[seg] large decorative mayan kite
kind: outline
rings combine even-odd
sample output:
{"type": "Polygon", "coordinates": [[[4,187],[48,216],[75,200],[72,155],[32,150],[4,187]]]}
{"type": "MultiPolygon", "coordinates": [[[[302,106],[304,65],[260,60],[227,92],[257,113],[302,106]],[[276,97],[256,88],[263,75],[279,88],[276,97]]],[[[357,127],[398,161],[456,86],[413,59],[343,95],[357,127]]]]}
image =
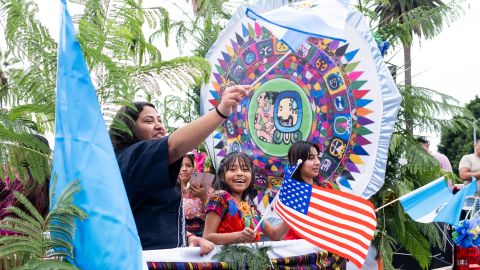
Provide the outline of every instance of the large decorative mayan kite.
{"type": "MultiPolygon", "coordinates": [[[[228,151],[242,151],[252,157],[258,170],[256,184],[259,191],[258,203],[265,205],[280,188],[284,170],[288,165],[286,157],[289,147],[298,140],[306,140],[318,144],[321,151],[320,180],[323,184],[335,186],[339,183],[349,186],[353,193],[367,198],[374,194],[383,184],[388,145],[400,102],[400,97],[390,74],[383,61],[372,36],[360,13],[350,10],[345,23],[346,42],[324,38],[311,37],[294,52],[270,71],[230,117],[207,141],[209,152],[217,164],[228,151]]],[[[249,85],[290,49],[275,37],[268,29],[245,17],[237,18],[244,10],[240,9],[207,55],[212,67],[211,82],[202,89],[202,112],[216,107],[223,90],[228,86],[238,84],[249,85]]]]}

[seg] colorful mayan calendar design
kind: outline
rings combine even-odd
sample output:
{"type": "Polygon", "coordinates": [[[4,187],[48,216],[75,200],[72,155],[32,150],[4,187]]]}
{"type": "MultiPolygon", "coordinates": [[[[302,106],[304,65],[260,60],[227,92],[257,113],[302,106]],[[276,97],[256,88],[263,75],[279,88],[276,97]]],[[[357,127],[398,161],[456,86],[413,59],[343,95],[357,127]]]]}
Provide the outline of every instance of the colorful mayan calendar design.
{"type": "MultiPolygon", "coordinates": [[[[311,37],[294,53],[289,56],[271,71],[250,94],[207,142],[211,154],[217,163],[229,151],[241,151],[253,158],[257,171],[256,185],[259,192],[258,203],[265,206],[273,197],[280,188],[284,170],[289,165],[286,157],[289,147],[295,142],[301,140],[311,141],[320,147],[320,180],[323,185],[335,186],[339,179],[347,180],[354,192],[361,195],[370,180],[377,155],[378,138],[380,134],[383,108],[382,104],[381,81],[377,76],[366,74],[375,62],[369,59],[362,64],[361,51],[370,49],[349,42],[311,37]],[[379,89],[373,93],[372,88],[379,89]]],[[[212,64],[212,74],[210,84],[203,88],[204,109],[210,109],[216,106],[225,87],[238,84],[249,85],[287,52],[289,48],[276,38],[265,28],[253,21],[242,20],[217,42],[217,49],[210,53],[209,59],[212,64]]]]}

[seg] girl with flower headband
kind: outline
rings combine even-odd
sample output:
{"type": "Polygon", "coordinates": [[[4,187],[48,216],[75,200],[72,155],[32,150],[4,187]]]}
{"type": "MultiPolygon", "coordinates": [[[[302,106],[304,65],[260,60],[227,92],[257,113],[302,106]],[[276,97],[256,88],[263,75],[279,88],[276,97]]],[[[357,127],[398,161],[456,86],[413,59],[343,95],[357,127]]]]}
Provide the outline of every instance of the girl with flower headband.
{"type": "MultiPolygon", "coordinates": [[[[254,229],[261,218],[260,212],[256,209],[252,200],[256,194],[253,184],[254,177],[252,161],[245,153],[234,152],[228,154],[222,161],[219,167],[217,175],[216,190],[210,197],[205,208],[206,216],[203,237],[208,240],[216,244],[223,244],[246,243],[260,240],[260,232],[254,232],[254,229]]],[[[272,240],[280,240],[288,229],[288,225],[283,222],[275,228],[265,221],[262,224],[264,234],[272,240]]]]}

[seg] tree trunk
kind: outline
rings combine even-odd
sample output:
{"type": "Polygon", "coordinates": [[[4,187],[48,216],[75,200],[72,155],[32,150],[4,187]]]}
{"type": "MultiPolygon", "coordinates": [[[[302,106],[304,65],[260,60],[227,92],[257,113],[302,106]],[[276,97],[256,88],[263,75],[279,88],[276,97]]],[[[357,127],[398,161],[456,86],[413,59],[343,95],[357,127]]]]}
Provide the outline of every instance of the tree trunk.
{"type": "Polygon", "coordinates": [[[198,15],[198,13],[200,10],[199,0],[192,0],[192,5],[194,14],[197,15],[198,15]]]}
{"type": "MultiPolygon", "coordinates": [[[[411,45],[404,45],[403,49],[404,53],[404,57],[405,79],[405,102],[410,102],[412,94],[412,87],[411,89],[412,83],[411,62],[411,45]]],[[[413,135],[413,125],[414,127],[413,119],[413,115],[410,115],[414,112],[413,111],[409,112],[405,112],[405,116],[406,130],[410,135],[413,135]]]]}
{"type": "MultiPolygon", "coordinates": [[[[4,91],[6,92],[7,90],[8,80],[6,76],[4,76],[4,73],[1,69],[0,72],[0,96],[2,96],[4,91]]],[[[0,99],[0,109],[4,108],[3,107],[3,106],[1,98],[0,99]]],[[[6,93],[5,94],[6,96],[6,93]]]]}

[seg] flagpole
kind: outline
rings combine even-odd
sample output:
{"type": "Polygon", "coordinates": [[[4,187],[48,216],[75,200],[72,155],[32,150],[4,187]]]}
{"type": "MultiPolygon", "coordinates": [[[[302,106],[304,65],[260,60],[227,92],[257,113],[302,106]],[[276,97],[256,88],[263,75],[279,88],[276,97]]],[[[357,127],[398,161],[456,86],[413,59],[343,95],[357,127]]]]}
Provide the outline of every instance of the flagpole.
{"type": "Polygon", "coordinates": [[[392,201],[391,201],[388,203],[379,207],[380,208],[375,209],[375,212],[377,212],[382,209],[400,200],[406,196],[410,193],[414,191],[412,191],[408,193],[403,195],[404,196],[399,197],[392,201]]]}
{"type": "MultiPolygon", "coordinates": [[[[265,212],[261,219],[256,226],[254,230],[254,234],[258,230],[261,224],[264,220],[268,214],[270,214],[272,207],[276,201],[278,196],[280,192],[279,190],[275,196],[271,203],[269,203],[265,212]]],[[[298,159],[295,170],[292,172],[292,176],[294,174],[299,165],[303,162],[302,159],[298,159]]]]}
{"type": "Polygon", "coordinates": [[[400,200],[400,198],[401,198],[404,196],[400,197],[386,204],[379,207],[380,208],[375,209],[375,212],[377,212],[382,209],[385,208],[385,207],[390,205],[400,200]]]}
{"type": "Polygon", "coordinates": [[[253,87],[254,86],[258,83],[274,68],[281,62],[287,58],[292,52],[290,49],[288,52],[287,52],[277,61],[263,73],[251,84],[249,85],[253,87]]]}
{"type": "Polygon", "coordinates": [[[261,224],[264,220],[266,216],[270,214],[272,206],[276,201],[277,197],[279,193],[278,191],[277,193],[272,201],[267,207],[268,207],[261,219],[256,226],[253,232],[256,233],[259,228],[261,224]]]}

